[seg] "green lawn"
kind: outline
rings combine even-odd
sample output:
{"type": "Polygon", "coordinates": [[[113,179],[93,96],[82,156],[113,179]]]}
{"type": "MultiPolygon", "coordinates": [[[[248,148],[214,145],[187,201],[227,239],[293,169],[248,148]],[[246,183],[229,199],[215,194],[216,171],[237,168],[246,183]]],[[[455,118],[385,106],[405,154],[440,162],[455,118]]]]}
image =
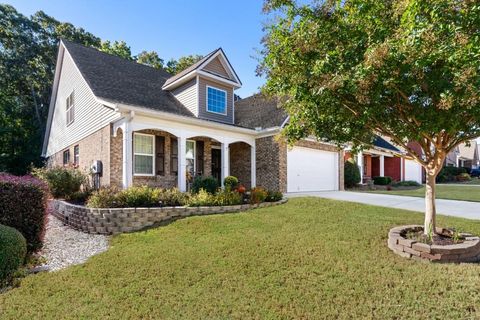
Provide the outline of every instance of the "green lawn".
{"type": "MultiPolygon", "coordinates": [[[[291,199],[286,205],[237,214],[191,217],[149,231],[116,236],[112,240],[112,247],[106,252],[90,259],[86,264],[69,268],[60,272],[39,274],[25,278],[19,287],[0,296],[0,319],[100,318],[251,319],[301,319],[324,318],[355,319],[362,318],[391,319],[415,319],[438,318],[469,319],[480,318],[480,264],[446,265],[422,263],[395,256],[386,246],[387,232],[393,226],[422,222],[423,215],[411,212],[315,198],[291,199]]],[[[456,226],[461,230],[480,234],[480,221],[438,217],[438,224],[442,226],[456,226]]]]}
{"type": "MultiPolygon", "coordinates": [[[[443,199],[460,200],[480,202],[480,187],[467,185],[463,186],[457,186],[445,184],[438,184],[436,190],[436,197],[439,199],[443,199]]],[[[385,190],[379,190],[365,191],[371,193],[376,193],[397,195],[410,196],[421,197],[425,197],[425,186],[420,188],[411,190],[396,190],[394,189],[389,191],[385,190]]]]}

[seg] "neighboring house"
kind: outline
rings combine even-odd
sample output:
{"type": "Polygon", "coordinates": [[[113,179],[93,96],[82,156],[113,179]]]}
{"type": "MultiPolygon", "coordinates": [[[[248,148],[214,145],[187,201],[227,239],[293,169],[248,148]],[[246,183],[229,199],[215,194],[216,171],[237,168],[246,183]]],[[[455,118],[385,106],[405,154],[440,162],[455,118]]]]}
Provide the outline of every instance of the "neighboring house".
{"type": "Polygon", "coordinates": [[[478,149],[479,147],[476,140],[471,140],[468,147],[467,144],[463,143],[454,148],[447,156],[444,165],[447,166],[463,167],[471,169],[474,168],[478,168],[480,165],[479,151],[478,149]]]}
{"type": "Polygon", "coordinates": [[[345,154],[345,158],[348,159],[354,157],[356,162],[359,167],[361,176],[361,183],[366,183],[375,177],[380,176],[389,176],[395,181],[401,181],[412,180],[422,184],[422,166],[416,162],[404,151],[392,143],[377,135],[371,147],[353,156],[348,150],[345,154]]]}
{"type": "Polygon", "coordinates": [[[90,169],[95,162],[100,184],[126,187],[139,184],[145,184],[163,187],[176,187],[185,192],[188,182],[195,175],[213,176],[221,183],[226,176],[235,174],[246,187],[262,186],[268,189],[293,192],[302,191],[338,190],[343,188],[343,151],[331,145],[312,140],[303,140],[291,149],[275,138],[288,120],[284,112],[277,108],[277,103],[257,95],[236,101],[234,91],[242,84],[222,49],[215,50],[187,69],[173,76],[162,70],[156,69],[101,52],[95,49],[62,40],[60,44],[44,143],[43,155],[48,158],[49,165],[75,164],[82,169],[90,169]]]}

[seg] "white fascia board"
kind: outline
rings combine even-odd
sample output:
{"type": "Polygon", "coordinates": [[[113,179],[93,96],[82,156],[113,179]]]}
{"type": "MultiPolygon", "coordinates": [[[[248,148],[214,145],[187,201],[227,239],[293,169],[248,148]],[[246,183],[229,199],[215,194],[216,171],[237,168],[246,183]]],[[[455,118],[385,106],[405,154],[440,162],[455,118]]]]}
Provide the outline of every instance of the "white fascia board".
{"type": "Polygon", "coordinates": [[[227,67],[232,75],[234,76],[236,82],[240,85],[240,88],[242,83],[236,74],[228,59],[223,51],[220,47],[220,51],[219,49],[218,52],[213,55],[198,67],[197,70],[200,70],[209,63],[213,60],[220,55],[222,58],[220,62],[221,62],[222,66],[227,67]]]}
{"type": "Polygon", "coordinates": [[[141,107],[133,106],[122,104],[117,104],[117,108],[120,112],[124,112],[133,111],[137,114],[141,114],[158,118],[175,121],[188,124],[192,124],[207,127],[216,128],[229,131],[242,133],[247,134],[254,136],[259,132],[253,129],[244,128],[231,125],[206,120],[193,117],[183,116],[161,111],[153,110],[141,107]]]}
{"type": "Polygon", "coordinates": [[[167,85],[162,86],[162,89],[165,90],[169,90],[173,88],[175,88],[185,83],[194,78],[197,74],[196,71],[198,70],[192,70],[192,71],[179,78],[173,82],[167,85]]]}
{"type": "Polygon", "coordinates": [[[239,83],[232,81],[216,75],[212,73],[206,72],[201,70],[197,70],[196,73],[205,77],[207,77],[215,80],[226,84],[234,87],[235,88],[240,88],[241,86],[239,83]]]}

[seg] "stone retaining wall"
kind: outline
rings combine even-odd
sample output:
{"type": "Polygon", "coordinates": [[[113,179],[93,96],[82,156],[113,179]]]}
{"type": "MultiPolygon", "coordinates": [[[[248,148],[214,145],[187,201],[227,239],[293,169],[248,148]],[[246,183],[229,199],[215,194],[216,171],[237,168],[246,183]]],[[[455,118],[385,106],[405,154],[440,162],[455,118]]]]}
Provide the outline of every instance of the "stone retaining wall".
{"type": "Polygon", "coordinates": [[[233,213],[258,208],[270,207],[285,203],[288,200],[284,199],[277,202],[266,202],[254,205],[249,204],[229,206],[203,207],[173,207],[151,208],[106,208],[104,209],[88,208],[84,206],[71,204],[61,200],[53,200],[53,215],[60,219],[64,223],[74,228],[88,233],[107,234],[114,234],[137,231],[158,223],[194,215],[203,215],[223,213],[233,213]]]}
{"type": "MultiPolygon", "coordinates": [[[[388,247],[395,253],[403,257],[414,259],[431,261],[436,262],[476,262],[480,261],[480,238],[465,233],[460,234],[465,240],[461,243],[449,245],[431,245],[414,240],[408,239],[404,236],[408,230],[422,228],[422,226],[416,225],[407,226],[397,227],[390,230],[388,238],[388,247]]],[[[448,230],[440,228],[436,228],[436,232],[439,234],[445,234],[448,230]]]]}

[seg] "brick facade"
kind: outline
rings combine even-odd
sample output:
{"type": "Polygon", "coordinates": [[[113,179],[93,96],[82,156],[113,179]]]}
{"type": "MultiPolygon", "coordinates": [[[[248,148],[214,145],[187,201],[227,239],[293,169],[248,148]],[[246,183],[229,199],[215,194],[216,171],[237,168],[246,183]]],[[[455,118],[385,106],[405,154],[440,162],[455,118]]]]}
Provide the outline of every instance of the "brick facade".
{"type": "MultiPolygon", "coordinates": [[[[111,127],[108,125],[88,136],[49,157],[47,165],[50,166],[63,166],[63,155],[64,151],[69,150],[70,154],[70,164],[74,164],[74,147],[78,145],[79,149],[79,159],[78,168],[86,173],[89,173],[92,164],[94,160],[100,160],[103,164],[103,172],[99,182],[102,186],[110,184],[111,174],[110,165],[110,145],[111,127]]],[[[120,175],[120,182],[121,180],[121,173],[120,175]]]]}
{"type": "Polygon", "coordinates": [[[236,143],[230,144],[229,148],[230,150],[230,175],[234,176],[238,178],[240,183],[244,185],[247,189],[251,188],[251,146],[243,142],[238,142],[236,143]]]}

